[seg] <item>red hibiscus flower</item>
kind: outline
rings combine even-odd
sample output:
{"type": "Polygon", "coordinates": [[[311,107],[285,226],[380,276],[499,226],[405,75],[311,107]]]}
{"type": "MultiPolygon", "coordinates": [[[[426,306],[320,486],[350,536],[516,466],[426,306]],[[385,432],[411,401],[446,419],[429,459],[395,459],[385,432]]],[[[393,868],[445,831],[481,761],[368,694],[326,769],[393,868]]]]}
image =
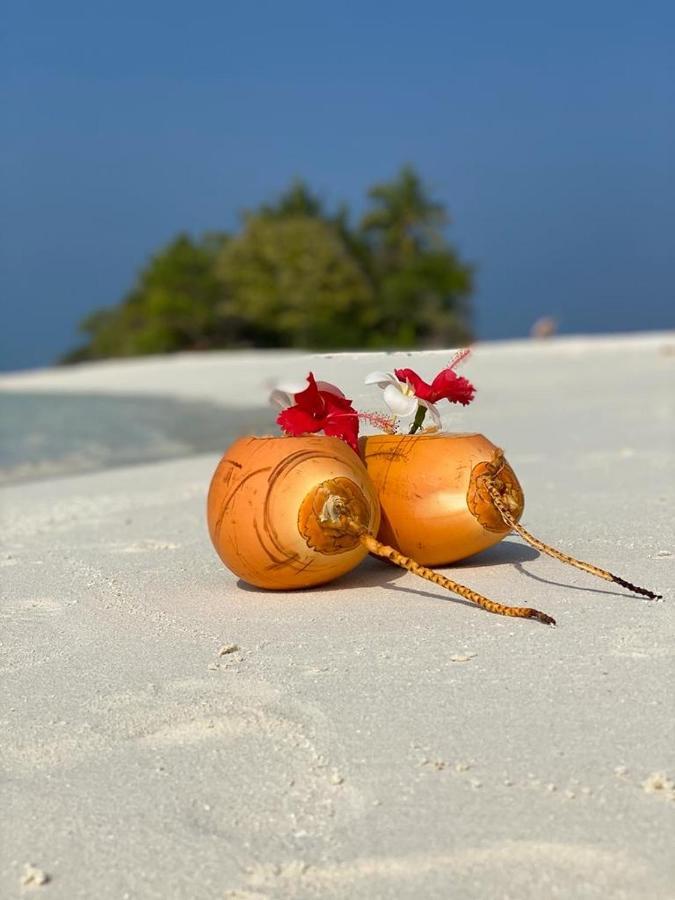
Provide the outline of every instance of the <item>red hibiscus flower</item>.
{"type": "Polygon", "coordinates": [[[431,384],[427,383],[416,373],[410,369],[395,369],[395,376],[401,382],[409,384],[413,390],[416,397],[433,404],[445,398],[450,402],[467,405],[473,400],[475,393],[475,388],[464,376],[458,376],[450,365],[435,377],[431,384]]]}
{"type": "Polygon", "coordinates": [[[414,371],[408,368],[397,369],[392,373],[376,371],[369,374],[365,380],[365,384],[376,384],[383,389],[383,397],[386,404],[395,416],[406,418],[414,415],[414,421],[409,433],[414,434],[420,428],[427,413],[431,415],[435,428],[441,428],[441,418],[435,404],[442,399],[468,406],[475,396],[475,387],[465,378],[457,375],[453,369],[470,354],[467,349],[458,352],[449,365],[436,376],[431,384],[427,383],[414,371]]]}
{"type": "Polygon", "coordinates": [[[350,445],[354,451],[358,453],[358,436],[359,422],[358,415],[351,402],[337,387],[324,382],[317,383],[312,373],[307,377],[308,387],[302,391],[294,392],[280,390],[273,392],[272,399],[280,404],[294,403],[281,411],[276,421],[287,435],[296,436],[323,431],[326,435],[338,437],[350,445]]]}

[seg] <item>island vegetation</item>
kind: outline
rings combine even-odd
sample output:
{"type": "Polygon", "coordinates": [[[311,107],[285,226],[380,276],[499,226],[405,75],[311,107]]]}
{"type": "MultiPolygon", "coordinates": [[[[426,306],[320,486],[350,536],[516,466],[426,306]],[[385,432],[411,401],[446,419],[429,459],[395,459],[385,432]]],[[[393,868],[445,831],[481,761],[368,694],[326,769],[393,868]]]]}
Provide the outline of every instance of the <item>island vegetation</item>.
{"type": "Polygon", "coordinates": [[[80,325],[85,341],[62,360],[69,363],[94,359],[222,348],[300,348],[304,349],[409,348],[464,345],[471,340],[471,311],[472,271],[447,241],[448,214],[443,204],[434,200],[413,167],[405,166],[394,179],[370,187],[364,213],[355,223],[346,206],[331,212],[305,182],[297,180],[274,202],[244,213],[238,233],[210,233],[197,238],[182,233],[152,257],[120,304],[92,313],[80,325]]]}

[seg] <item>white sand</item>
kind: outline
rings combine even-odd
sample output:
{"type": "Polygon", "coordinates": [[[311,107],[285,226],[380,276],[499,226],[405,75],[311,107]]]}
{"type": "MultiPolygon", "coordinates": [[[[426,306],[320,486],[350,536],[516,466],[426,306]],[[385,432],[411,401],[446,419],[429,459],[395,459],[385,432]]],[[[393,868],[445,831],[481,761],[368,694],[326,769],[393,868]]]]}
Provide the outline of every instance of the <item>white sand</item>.
{"type": "MultiPolygon", "coordinates": [[[[675,338],[657,336],[479,347],[466,372],[481,389],[475,406],[448,420],[450,427],[482,431],[504,447],[527,492],[526,524],[542,537],[667,596],[664,603],[647,602],[539,555],[514,538],[453,570],[454,577],[499,600],[537,606],[556,616],[558,629],[492,616],[372,560],[334,585],[293,595],[268,595],[243,587],[218,563],[204,527],[204,497],[216,457],[210,456],[10,487],[0,491],[3,521],[0,693],[0,896],[111,900],[253,898],[672,898],[675,894],[674,710],[675,654],[673,487],[675,338]],[[50,877],[24,883],[28,865],[50,877]]],[[[0,377],[0,389],[157,392],[245,406],[264,403],[263,387],[277,376],[314,373],[340,382],[363,405],[378,408],[377,392],[359,387],[364,372],[404,363],[430,376],[446,356],[297,360],[286,354],[210,354],[0,377]]]]}

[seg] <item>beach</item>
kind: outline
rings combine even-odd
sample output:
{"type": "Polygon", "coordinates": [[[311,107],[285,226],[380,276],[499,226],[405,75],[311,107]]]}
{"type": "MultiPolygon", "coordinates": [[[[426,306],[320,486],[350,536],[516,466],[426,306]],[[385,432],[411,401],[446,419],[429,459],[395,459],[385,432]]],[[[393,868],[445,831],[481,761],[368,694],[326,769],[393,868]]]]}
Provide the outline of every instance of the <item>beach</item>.
{"type": "MultiPolygon", "coordinates": [[[[675,335],[664,334],[479,344],[462,371],[479,388],[475,404],[443,415],[448,430],[481,432],[503,448],[526,493],[525,526],[546,541],[664,595],[663,602],[648,601],[538,553],[515,536],[447,570],[448,575],[498,601],[541,608],[557,619],[557,628],[493,615],[373,558],[335,583],[295,593],[266,593],[240,583],[218,560],[205,527],[205,497],[220,451],[183,455],[190,442],[183,434],[172,458],[136,459],[132,466],[106,450],[96,471],[24,470],[0,489],[1,532],[0,896],[111,900],[260,900],[264,898],[614,898],[662,900],[675,896],[675,743],[672,724],[675,689],[674,525],[675,335]]],[[[21,394],[119,398],[202,405],[200,416],[222,415],[225,444],[250,424],[275,434],[274,411],[266,409],[268,391],[279,381],[302,380],[308,372],[340,385],[360,409],[382,409],[381,393],[362,383],[367,372],[409,365],[428,379],[450,361],[448,350],[408,354],[209,353],[101,363],[0,376],[0,391],[17,399],[21,394]]]]}

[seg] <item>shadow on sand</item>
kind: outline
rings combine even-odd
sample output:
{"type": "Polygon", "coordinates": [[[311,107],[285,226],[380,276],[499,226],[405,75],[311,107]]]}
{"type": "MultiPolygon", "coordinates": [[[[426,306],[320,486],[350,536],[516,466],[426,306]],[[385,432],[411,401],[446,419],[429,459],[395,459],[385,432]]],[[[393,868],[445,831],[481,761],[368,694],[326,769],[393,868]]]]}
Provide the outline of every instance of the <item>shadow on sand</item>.
{"type": "MultiPolygon", "coordinates": [[[[547,579],[537,575],[522,565],[536,560],[541,554],[530,546],[508,539],[480,553],[446,567],[434,567],[440,572],[468,587],[473,586],[466,583],[472,570],[487,567],[511,565],[520,573],[542,584],[565,588],[570,590],[622,597],[626,596],[625,592],[610,589],[606,590],[547,579]]],[[[405,575],[402,569],[387,561],[368,556],[360,566],[335,581],[323,585],[301,589],[294,593],[365,589],[377,588],[386,585],[389,589],[432,599],[454,602],[476,609],[476,605],[453,594],[442,595],[423,590],[421,579],[419,588],[405,587],[395,583],[405,575]]],[[[238,587],[243,590],[258,593],[259,589],[238,580],[238,587]]]]}

